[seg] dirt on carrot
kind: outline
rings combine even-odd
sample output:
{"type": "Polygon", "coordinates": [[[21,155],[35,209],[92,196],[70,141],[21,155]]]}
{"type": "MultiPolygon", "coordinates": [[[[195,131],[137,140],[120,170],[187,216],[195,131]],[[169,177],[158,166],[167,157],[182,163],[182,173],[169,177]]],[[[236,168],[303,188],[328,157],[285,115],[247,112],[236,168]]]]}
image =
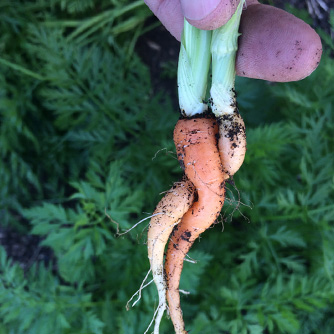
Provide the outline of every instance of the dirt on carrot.
{"type": "Polygon", "coordinates": [[[163,265],[165,247],[169,237],[173,229],[180,221],[183,216],[190,208],[194,200],[195,189],[192,183],[189,180],[185,179],[183,181],[175,183],[173,187],[166,193],[157,206],[152,216],[149,227],[147,243],[148,251],[148,256],[150,263],[154,281],[157,287],[159,298],[159,304],[155,316],[154,334],[158,334],[161,319],[167,307],[166,300],[166,283],[163,265]]]}
{"type": "Polygon", "coordinates": [[[219,137],[218,144],[219,152],[224,171],[228,177],[233,176],[239,169],[243,163],[246,152],[246,137],[244,121],[236,108],[235,112],[231,114],[226,114],[218,119],[219,125],[219,137]]]}
{"type": "Polygon", "coordinates": [[[179,285],[183,264],[184,258],[196,239],[208,228],[215,222],[221,211],[224,201],[224,187],[226,175],[223,171],[223,167],[220,158],[217,144],[218,133],[219,129],[217,120],[209,117],[182,119],[178,121],[174,131],[174,140],[179,161],[184,168],[185,175],[193,183],[197,193],[197,199],[190,208],[184,215],[179,225],[174,228],[168,247],[166,258],[165,268],[167,284],[167,297],[171,319],[173,323],[176,334],[182,334],[186,333],[180,304],[179,285]]]}

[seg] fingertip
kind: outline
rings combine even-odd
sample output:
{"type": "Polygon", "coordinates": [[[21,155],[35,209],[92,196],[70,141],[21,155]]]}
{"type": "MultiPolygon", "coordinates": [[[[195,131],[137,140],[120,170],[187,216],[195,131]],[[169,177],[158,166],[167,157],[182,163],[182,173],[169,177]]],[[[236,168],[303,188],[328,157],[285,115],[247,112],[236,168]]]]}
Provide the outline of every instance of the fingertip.
{"type": "Polygon", "coordinates": [[[207,30],[211,30],[216,29],[223,25],[231,18],[235,11],[240,1],[241,0],[181,0],[181,4],[184,15],[188,22],[194,26],[200,29],[207,30]]]}
{"type": "Polygon", "coordinates": [[[319,36],[308,24],[292,15],[282,10],[266,5],[257,4],[248,7],[243,15],[240,28],[242,35],[239,42],[239,47],[236,67],[238,75],[253,78],[279,82],[284,82],[301,80],[311,74],[319,64],[322,52],[321,40],[319,36]]]}
{"type": "Polygon", "coordinates": [[[303,79],[311,74],[318,66],[320,62],[322,54],[322,45],[320,37],[310,26],[310,28],[307,35],[305,34],[303,41],[297,41],[297,39],[295,43],[297,47],[298,42],[303,43],[303,47],[298,45],[297,50],[295,56],[294,56],[296,60],[295,73],[292,77],[294,81],[303,79]]]}
{"type": "Polygon", "coordinates": [[[170,33],[179,41],[181,40],[182,30],[183,30],[184,18],[182,11],[181,4],[179,0],[143,0],[170,33]]]}

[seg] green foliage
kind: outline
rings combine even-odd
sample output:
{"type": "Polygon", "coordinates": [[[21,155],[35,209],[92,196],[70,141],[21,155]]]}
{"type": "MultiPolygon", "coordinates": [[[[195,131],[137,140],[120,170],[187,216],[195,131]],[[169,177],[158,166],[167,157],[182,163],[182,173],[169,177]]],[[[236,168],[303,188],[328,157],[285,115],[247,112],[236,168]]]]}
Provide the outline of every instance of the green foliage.
{"type": "Polygon", "coordinates": [[[99,334],[103,333],[104,324],[97,316],[94,312],[89,310],[90,305],[94,305],[91,294],[81,288],[68,287],[60,284],[59,279],[53,275],[51,271],[41,266],[40,267],[34,266],[30,271],[27,277],[25,277],[22,269],[17,265],[10,262],[7,258],[4,250],[0,247],[1,265],[0,294],[1,302],[0,316],[3,324],[13,332],[18,333],[82,333],[86,332],[99,334]]]}
{"type": "MultiPolygon", "coordinates": [[[[150,14],[142,2],[111,1],[41,0],[37,1],[5,1],[1,3],[0,66],[0,222],[40,236],[43,244],[53,250],[56,262],[49,265],[35,264],[26,272],[0,249],[0,334],[73,334],[110,333],[131,334],[144,333],[157,305],[157,294],[153,284],[143,290],[141,301],[127,313],[125,305],[139,287],[149,268],[145,244],[147,220],[123,237],[116,237],[118,227],[122,233],[140,220],[149,216],[164,191],[182,175],[175,156],[172,138],[173,127],[178,117],[166,96],[152,96],[149,71],[133,52],[134,43],[141,31],[141,22],[150,14]]],[[[255,334],[331,334],[334,327],[334,250],[332,243],[334,236],[334,116],[333,59],[328,56],[334,49],[331,39],[323,34],[327,49],[317,70],[308,79],[288,84],[275,84],[239,78],[237,84],[239,108],[247,123],[248,148],[245,163],[227,188],[227,199],[222,214],[223,232],[220,226],[207,230],[189,255],[196,263],[186,262],[180,288],[191,293],[181,296],[186,324],[192,333],[255,334]]],[[[163,318],[161,333],[172,333],[170,320],[163,318]]]]}

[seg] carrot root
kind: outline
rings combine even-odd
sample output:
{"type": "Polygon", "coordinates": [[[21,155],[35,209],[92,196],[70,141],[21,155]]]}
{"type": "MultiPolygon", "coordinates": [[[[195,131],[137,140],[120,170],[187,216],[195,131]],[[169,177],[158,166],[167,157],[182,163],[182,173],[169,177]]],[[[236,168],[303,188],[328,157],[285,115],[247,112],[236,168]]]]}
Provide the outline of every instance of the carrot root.
{"type": "Polygon", "coordinates": [[[176,334],[186,334],[180,302],[180,295],[179,284],[184,261],[190,248],[198,237],[215,222],[221,211],[225,196],[225,181],[237,171],[243,162],[246,150],[246,143],[245,126],[240,114],[236,111],[235,113],[223,115],[218,119],[206,116],[179,120],[174,131],[174,138],[178,159],[186,177],[182,182],[177,183],[166,194],[158,204],[150,222],[147,244],[150,263],[154,281],[158,290],[159,302],[150,326],[155,321],[154,334],[159,334],[160,323],[168,303],[170,316],[173,323],[176,334]],[[164,257],[164,248],[171,234],[167,250],[165,265],[163,267],[164,257]]]}
{"type": "Polygon", "coordinates": [[[185,256],[197,238],[202,233],[213,224],[219,215],[224,202],[224,180],[227,178],[223,171],[217,144],[218,134],[218,123],[215,119],[209,118],[195,118],[193,119],[182,119],[178,121],[174,131],[174,140],[179,161],[184,170],[187,177],[194,185],[196,189],[198,198],[191,207],[184,215],[180,224],[174,228],[171,239],[168,246],[165,267],[167,286],[167,298],[170,314],[176,334],[186,334],[180,303],[179,284],[185,256]]]}
{"type": "Polygon", "coordinates": [[[219,137],[218,144],[219,152],[222,164],[227,178],[234,175],[239,169],[243,163],[246,152],[246,137],[244,121],[240,115],[236,110],[233,114],[226,114],[220,117],[218,121],[219,123],[219,137]]]}
{"type": "Polygon", "coordinates": [[[158,290],[159,304],[154,316],[155,318],[154,334],[159,334],[159,328],[162,317],[167,307],[166,298],[166,282],[164,273],[163,262],[165,246],[173,229],[180,221],[184,214],[188,211],[194,200],[194,188],[190,181],[184,180],[184,181],[176,183],[174,185],[166,194],[158,204],[150,222],[148,233],[147,245],[148,249],[148,256],[150,263],[154,281],[158,290]]]}
{"type": "Polygon", "coordinates": [[[133,302],[132,306],[133,308],[136,304],[141,298],[141,292],[142,290],[153,282],[153,279],[147,283],[145,284],[146,281],[151,271],[151,268],[146,275],[140,287],[132,296],[128,301],[126,305],[127,312],[130,308],[130,304],[134,297],[138,295],[137,299],[133,302]]]}

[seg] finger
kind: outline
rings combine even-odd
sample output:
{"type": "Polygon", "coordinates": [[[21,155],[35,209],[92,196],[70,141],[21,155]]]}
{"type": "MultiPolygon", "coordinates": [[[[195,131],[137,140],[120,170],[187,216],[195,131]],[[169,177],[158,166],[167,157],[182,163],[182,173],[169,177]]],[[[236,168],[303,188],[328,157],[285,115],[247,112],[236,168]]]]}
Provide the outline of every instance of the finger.
{"type": "Polygon", "coordinates": [[[145,0],[145,2],[166,28],[180,42],[183,28],[184,17],[193,25],[198,28],[206,30],[216,29],[226,23],[231,17],[235,11],[240,1],[241,0],[145,0]]]}
{"type": "Polygon", "coordinates": [[[184,21],[184,17],[182,11],[181,4],[179,0],[144,0],[148,6],[166,28],[176,39],[180,41],[182,33],[184,21]]]}
{"type": "Polygon", "coordinates": [[[241,0],[180,0],[183,13],[188,22],[194,26],[200,29],[207,30],[211,30],[216,29],[226,23],[231,17],[234,13],[240,1],[241,0]]]}
{"type": "Polygon", "coordinates": [[[292,15],[280,9],[270,6],[258,4],[249,5],[243,13],[240,28],[241,36],[239,42],[236,67],[238,75],[253,78],[279,82],[283,82],[300,80],[312,73],[319,63],[322,52],[321,40],[317,33],[306,23],[292,15]]]}

